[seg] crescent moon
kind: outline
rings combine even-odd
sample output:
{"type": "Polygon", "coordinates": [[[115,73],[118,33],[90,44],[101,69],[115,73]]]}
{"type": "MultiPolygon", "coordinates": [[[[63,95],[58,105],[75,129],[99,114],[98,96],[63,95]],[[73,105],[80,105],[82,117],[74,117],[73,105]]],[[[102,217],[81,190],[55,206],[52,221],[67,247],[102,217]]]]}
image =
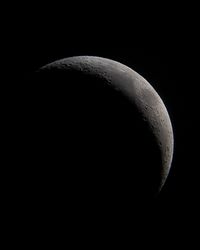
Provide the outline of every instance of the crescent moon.
{"type": "MultiPolygon", "coordinates": [[[[105,174],[110,176],[108,182],[115,179],[114,186],[121,185],[117,192],[127,193],[136,195],[142,190],[142,195],[148,193],[152,196],[160,192],[166,180],[171,166],[173,153],[173,146],[174,142],[172,125],[166,107],[158,94],[152,86],[140,75],[130,68],[118,62],[104,58],[92,56],[77,56],[59,60],[44,66],[37,73],[40,79],[47,84],[45,88],[47,97],[48,88],[52,88],[51,95],[51,101],[54,95],[59,96],[63,101],[63,116],[70,116],[70,123],[74,119],[78,119],[78,122],[74,122],[76,129],[74,128],[79,135],[80,142],[83,150],[87,145],[87,136],[82,134],[88,134],[94,132],[93,136],[97,136],[95,141],[99,146],[98,153],[91,147],[87,150],[92,150],[90,155],[93,160],[92,170],[102,168],[105,174]],[[124,190],[122,186],[128,183],[128,187],[124,190]],[[94,154],[96,158],[96,164],[93,158],[94,154]],[[86,133],[84,129],[89,126],[86,133]],[[109,138],[107,144],[105,138],[109,138]],[[112,156],[109,157],[109,149],[112,156]],[[102,163],[100,168],[98,161],[102,163]],[[98,140],[102,141],[98,144],[98,140]],[[107,168],[111,168],[110,172],[107,168]],[[93,129],[98,126],[98,129],[93,129]],[[123,180],[120,181],[121,176],[123,180]]],[[[80,143],[76,141],[75,149],[80,143]]],[[[103,185],[99,180],[98,185],[103,185]]]]}

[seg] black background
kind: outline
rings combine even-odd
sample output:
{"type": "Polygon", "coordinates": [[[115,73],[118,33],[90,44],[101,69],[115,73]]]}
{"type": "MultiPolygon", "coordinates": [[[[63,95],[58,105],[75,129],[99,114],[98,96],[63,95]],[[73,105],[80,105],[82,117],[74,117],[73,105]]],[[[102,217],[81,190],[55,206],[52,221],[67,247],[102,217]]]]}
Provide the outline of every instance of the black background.
{"type": "MultiPolygon", "coordinates": [[[[163,7],[153,12],[146,6],[145,13],[143,8],[127,6],[121,10],[119,5],[119,10],[103,8],[97,5],[90,9],[84,5],[80,6],[77,2],[77,7],[66,6],[62,11],[52,8],[51,10],[44,8],[39,11],[29,7],[30,11],[25,11],[13,32],[10,47],[16,53],[14,66],[10,67],[15,80],[10,86],[13,93],[20,92],[19,96],[22,101],[25,95],[23,78],[45,64],[64,57],[80,55],[90,55],[106,57],[120,62],[132,68],[148,80],[157,91],[163,100],[170,115],[174,131],[175,143],[172,167],[166,183],[160,195],[151,208],[144,208],[144,217],[137,229],[142,237],[149,234],[152,242],[157,242],[159,237],[165,243],[172,244],[172,239],[180,243],[189,238],[191,243],[197,232],[199,207],[199,183],[198,179],[199,169],[199,164],[196,160],[197,156],[197,122],[198,118],[197,107],[198,80],[194,79],[195,67],[196,63],[194,59],[197,55],[195,17],[190,9],[185,6],[184,10],[172,7],[163,7]],[[188,236],[192,233],[192,239],[188,236]]],[[[130,238],[134,238],[131,233],[130,238]]]]}

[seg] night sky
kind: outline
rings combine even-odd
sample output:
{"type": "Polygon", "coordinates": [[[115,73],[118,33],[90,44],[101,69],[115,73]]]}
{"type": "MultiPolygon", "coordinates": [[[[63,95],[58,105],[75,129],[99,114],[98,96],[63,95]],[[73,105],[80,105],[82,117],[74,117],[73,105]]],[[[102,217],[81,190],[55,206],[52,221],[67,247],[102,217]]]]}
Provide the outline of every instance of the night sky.
{"type": "MultiPolygon", "coordinates": [[[[64,13],[50,14],[44,16],[41,12],[39,18],[32,14],[31,18],[27,15],[20,24],[14,35],[16,39],[15,50],[17,50],[17,69],[13,70],[20,80],[13,87],[13,92],[18,91],[22,101],[27,92],[23,80],[38,68],[52,61],[70,56],[89,55],[106,57],[120,62],[130,67],[144,77],[157,91],[167,107],[171,120],[174,132],[175,143],[173,160],[171,170],[165,185],[157,200],[148,208],[150,225],[157,227],[155,234],[159,237],[163,237],[162,232],[167,233],[166,227],[170,228],[168,238],[172,237],[178,241],[180,240],[177,231],[186,236],[192,228],[195,234],[194,225],[198,224],[199,202],[199,164],[196,160],[198,147],[197,138],[197,126],[196,97],[198,90],[198,81],[193,79],[193,74],[195,70],[195,64],[191,57],[197,53],[195,46],[195,40],[192,34],[191,27],[186,27],[185,15],[176,17],[173,12],[173,20],[170,14],[162,18],[162,13],[152,21],[150,13],[146,19],[138,15],[133,17],[130,13],[113,16],[109,19],[109,12],[105,17],[103,12],[79,12],[75,12],[72,16],[68,16],[70,9],[64,13]],[[28,28],[25,27],[26,18],[29,18],[28,28]]],[[[145,230],[151,227],[147,226],[145,230]]]]}

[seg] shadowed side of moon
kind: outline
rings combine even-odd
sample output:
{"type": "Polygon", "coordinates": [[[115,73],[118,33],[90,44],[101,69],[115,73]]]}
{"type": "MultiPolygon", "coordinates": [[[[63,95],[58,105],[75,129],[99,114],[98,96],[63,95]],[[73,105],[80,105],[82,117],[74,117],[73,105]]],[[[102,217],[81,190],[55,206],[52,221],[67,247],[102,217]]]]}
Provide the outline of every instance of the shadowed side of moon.
{"type": "Polygon", "coordinates": [[[32,161],[32,168],[34,173],[39,173],[36,178],[38,184],[34,191],[38,189],[42,198],[47,199],[55,199],[60,202],[68,201],[77,206],[95,208],[114,206],[116,210],[120,207],[130,207],[139,199],[148,199],[159,192],[165,181],[170,168],[173,150],[173,135],[170,120],[166,109],[159,96],[146,80],[126,66],[108,59],[84,56],[86,57],[73,57],[54,62],[40,69],[31,80],[31,115],[32,137],[35,157],[32,161]]]}

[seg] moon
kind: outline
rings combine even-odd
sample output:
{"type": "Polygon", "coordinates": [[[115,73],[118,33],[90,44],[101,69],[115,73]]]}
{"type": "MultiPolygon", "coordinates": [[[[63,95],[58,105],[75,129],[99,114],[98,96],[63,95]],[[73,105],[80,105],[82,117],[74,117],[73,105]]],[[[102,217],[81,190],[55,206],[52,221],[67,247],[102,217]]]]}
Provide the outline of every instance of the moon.
{"type": "Polygon", "coordinates": [[[50,171],[53,177],[57,176],[58,183],[68,183],[68,193],[72,192],[77,199],[92,201],[96,200],[98,204],[113,202],[120,204],[130,204],[139,197],[143,199],[155,197],[162,188],[168,175],[172,161],[174,140],[172,127],[167,109],[155,89],[140,75],[130,68],[118,62],[104,58],[92,56],[76,56],[55,61],[40,68],[35,74],[33,87],[35,95],[35,105],[38,111],[37,133],[43,136],[43,145],[40,138],[39,148],[43,146],[43,165],[48,164],[45,174],[50,171]]]}

